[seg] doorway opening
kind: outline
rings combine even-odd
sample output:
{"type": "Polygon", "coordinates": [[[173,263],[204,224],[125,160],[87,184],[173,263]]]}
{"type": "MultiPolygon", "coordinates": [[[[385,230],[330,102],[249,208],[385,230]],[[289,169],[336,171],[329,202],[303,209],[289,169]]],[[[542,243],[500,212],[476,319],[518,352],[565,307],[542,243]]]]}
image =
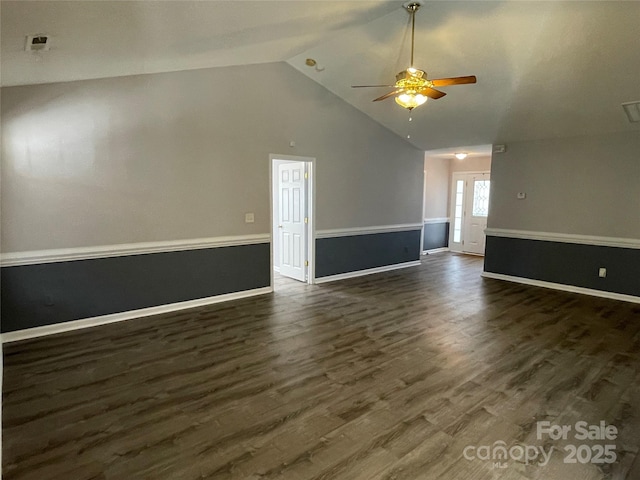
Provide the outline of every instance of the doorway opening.
{"type": "MultiPolygon", "coordinates": [[[[489,182],[491,168],[493,145],[462,146],[426,151],[424,165],[425,172],[423,202],[423,253],[428,254],[450,251],[478,254],[484,254],[484,246],[472,244],[484,243],[484,238],[462,239],[466,234],[478,229],[478,222],[485,223],[488,217],[476,218],[474,224],[464,226],[465,194],[467,190],[463,187],[462,192],[457,192],[458,180],[462,180],[464,186],[468,180],[467,174],[480,175],[489,182]],[[456,203],[459,207],[456,211],[456,203]]],[[[481,205],[475,204],[476,215],[481,205]]],[[[478,195],[482,194],[478,185],[478,195]]],[[[466,208],[472,213],[473,208],[466,208]]],[[[473,199],[472,195],[465,200],[473,199]]],[[[488,195],[485,199],[488,205],[488,195]]],[[[482,185],[488,186],[490,182],[482,185]]],[[[473,186],[473,180],[469,180],[473,186]]]]}
{"type": "Polygon", "coordinates": [[[315,277],[314,259],[315,255],[315,187],[314,174],[315,158],[271,154],[270,159],[271,199],[271,266],[272,284],[275,289],[287,282],[300,282],[312,284],[315,277]]]}
{"type": "Polygon", "coordinates": [[[450,230],[449,247],[450,251],[484,256],[486,240],[485,231],[487,227],[487,221],[489,210],[490,188],[490,171],[482,172],[457,172],[452,175],[451,196],[451,209],[450,216],[452,224],[450,230]]]}

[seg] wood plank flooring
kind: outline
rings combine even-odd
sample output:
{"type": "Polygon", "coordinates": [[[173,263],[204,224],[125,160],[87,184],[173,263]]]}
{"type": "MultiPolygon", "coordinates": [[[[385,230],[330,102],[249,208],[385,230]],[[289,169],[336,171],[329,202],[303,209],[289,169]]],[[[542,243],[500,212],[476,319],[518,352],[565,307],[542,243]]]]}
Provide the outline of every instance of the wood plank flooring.
{"type": "Polygon", "coordinates": [[[445,253],[424,257],[422,266],[315,286],[279,280],[275,294],[5,345],[3,403],[3,474],[5,480],[173,479],[314,480],[493,479],[640,480],[640,306],[480,278],[482,259],[445,253]],[[581,420],[595,425],[602,420],[619,428],[618,438],[607,442],[615,444],[615,463],[565,463],[565,446],[579,441],[536,437],[537,421],[570,426],[581,420]],[[515,458],[518,450],[503,463],[464,456],[466,446],[493,446],[502,441],[509,448],[520,446],[553,449],[547,466],[515,458]]]}

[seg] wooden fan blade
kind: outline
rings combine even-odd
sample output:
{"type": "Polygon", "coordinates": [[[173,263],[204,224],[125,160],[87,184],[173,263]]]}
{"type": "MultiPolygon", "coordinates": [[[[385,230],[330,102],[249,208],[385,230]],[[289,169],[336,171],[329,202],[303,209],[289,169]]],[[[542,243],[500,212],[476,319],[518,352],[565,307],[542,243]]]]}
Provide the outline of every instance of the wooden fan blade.
{"type": "Polygon", "coordinates": [[[374,88],[383,87],[392,88],[396,85],[352,85],[351,88],[374,88]]]}
{"type": "Polygon", "coordinates": [[[403,92],[403,90],[401,89],[399,90],[395,90],[379,97],[373,100],[374,102],[384,100],[391,97],[403,92]]]}
{"type": "Polygon", "coordinates": [[[452,85],[469,84],[476,83],[477,80],[475,76],[471,75],[473,76],[468,76],[447,78],[435,79],[431,80],[431,81],[435,87],[440,87],[452,85]]]}
{"type": "Polygon", "coordinates": [[[438,99],[446,95],[446,93],[432,88],[426,87],[425,87],[418,92],[432,99],[438,99]]]}

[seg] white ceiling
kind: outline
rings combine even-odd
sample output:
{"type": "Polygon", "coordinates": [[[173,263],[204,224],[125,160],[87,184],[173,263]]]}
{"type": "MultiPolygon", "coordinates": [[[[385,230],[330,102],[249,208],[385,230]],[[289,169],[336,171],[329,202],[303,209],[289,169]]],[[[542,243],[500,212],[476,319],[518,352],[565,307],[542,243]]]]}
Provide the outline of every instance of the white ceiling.
{"type": "Polygon", "coordinates": [[[448,95],[414,110],[411,123],[408,112],[390,100],[372,103],[386,89],[351,89],[352,84],[393,83],[395,74],[409,66],[408,15],[399,1],[132,1],[118,2],[93,0],[65,1],[1,1],[1,85],[7,86],[243,64],[285,61],[388,128],[425,150],[619,131],[640,131],[640,124],[630,124],[621,107],[622,102],[640,100],[640,1],[604,1],[427,1],[416,15],[416,66],[427,71],[430,78],[476,74],[478,84],[442,88],[448,95]],[[25,35],[40,33],[53,35],[51,52],[36,54],[24,52],[25,35]],[[305,58],[315,58],[323,71],[305,66],[305,58]]]}

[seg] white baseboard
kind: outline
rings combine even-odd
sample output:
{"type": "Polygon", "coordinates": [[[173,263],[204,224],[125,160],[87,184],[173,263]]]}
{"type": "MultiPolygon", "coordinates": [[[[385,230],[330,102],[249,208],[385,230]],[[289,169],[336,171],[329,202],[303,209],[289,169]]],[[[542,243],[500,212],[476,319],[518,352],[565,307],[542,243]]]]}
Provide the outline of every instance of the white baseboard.
{"type": "Polygon", "coordinates": [[[413,262],[408,262],[369,269],[328,276],[315,279],[315,284],[319,284],[367,275],[395,270],[422,265],[420,261],[411,261],[413,262]]]}
{"type": "Polygon", "coordinates": [[[528,285],[575,293],[634,303],[640,303],[640,297],[629,295],[603,291],[581,287],[531,279],[489,272],[483,272],[482,277],[507,281],[528,285]]]}
{"type": "Polygon", "coordinates": [[[203,298],[181,302],[111,314],[77,320],[14,331],[1,334],[1,343],[7,343],[66,332],[81,329],[155,315],[203,306],[265,294],[273,292],[273,288],[271,286],[261,288],[203,298]]]}
{"type": "Polygon", "coordinates": [[[421,253],[424,255],[439,253],[444,252],[448,252],[450,248],[446,247],[442,247],[440,248],[433,249],[427,250],[425,250],[421,253]]]}

